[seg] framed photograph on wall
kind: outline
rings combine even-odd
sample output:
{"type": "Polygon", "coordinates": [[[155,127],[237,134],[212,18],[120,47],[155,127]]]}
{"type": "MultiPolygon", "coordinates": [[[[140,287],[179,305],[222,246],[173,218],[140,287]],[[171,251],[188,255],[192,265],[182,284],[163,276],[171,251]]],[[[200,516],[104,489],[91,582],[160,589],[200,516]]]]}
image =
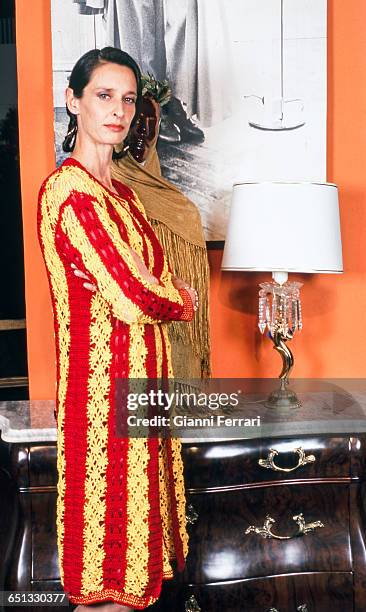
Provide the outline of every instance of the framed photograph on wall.
{"type": "Polygon", "coordinates": [[[64,93],[72,67],[80,56],[92,47],[117,46],[131,54],[138,62],[142,70],[161,80],[168,79],[172,89],[172,99],[162,110],[158,149],[163,175],[185,193],[199,208],[208,246],[216,249],[224,244],[233,184],[241,181],[286,180],[326,181],[327,0],[159,0],[137,3],[126,0],[52,0],[53,61],[56,157],[58,165],[65,156],[61,144],[67,129],[64,93]]]}

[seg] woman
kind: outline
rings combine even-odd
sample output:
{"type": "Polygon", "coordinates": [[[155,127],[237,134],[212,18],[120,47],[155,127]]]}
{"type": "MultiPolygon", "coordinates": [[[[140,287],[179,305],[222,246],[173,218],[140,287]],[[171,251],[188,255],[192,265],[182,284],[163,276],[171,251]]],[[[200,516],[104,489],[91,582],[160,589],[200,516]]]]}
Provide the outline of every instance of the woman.
{"type": "Polygon", "coordinates": [[[193,321],[188,324],[176,321],[169,325],[169,336],[171,344],[173,368],[175,377],[186,379],[192,379],[210,376],[211,371],[210,360],[209,316],[208,296],[209,292],[209,270],[206,247],[199,211],[195,205],[175,186],[162,176],[156,146],[159,133],[160,109],[169,99],[170,91],[167,86],[151,77],[144,77],[145,87],[149,92],[144,95],[138,119],[130,132],[128,155],[112,161],[112,176],[135,190],[144,206],[147,216],[163,247],[173,273],[194,284],[198,292],[200,307],[193,321]]]}
{"type": "Polygon", "coordinates": [[[176,558],[178,570],[183,568],[188,546],[185,524],[185,498],[179,440],[117,437],[114,428],[114,396],[117,378],[151,378],[171,376],[170,347],[164,322],[171,320],[191,320],[197,307],[195,291],[179,279],[173,280],[161,247],[134,192],[125,185],[111,179],[110,168],[114,147],[126,137],[140,101],[141,89],[139,68],[131,57],[118,49],[108,48],[90,51],[80,58],[72,71],[66,97],[70,122],[63,148],[73,153],[43,184],[40,191],[38,214],[39,238],[47,269],[53,305],[57,354],[57,398],[58,460],[57,534],[61,582],[72,603],[83,604],[112,601],[120,610],[144,609],[159,598],[163,579],[172,577],[171,559],[176,558]]]}

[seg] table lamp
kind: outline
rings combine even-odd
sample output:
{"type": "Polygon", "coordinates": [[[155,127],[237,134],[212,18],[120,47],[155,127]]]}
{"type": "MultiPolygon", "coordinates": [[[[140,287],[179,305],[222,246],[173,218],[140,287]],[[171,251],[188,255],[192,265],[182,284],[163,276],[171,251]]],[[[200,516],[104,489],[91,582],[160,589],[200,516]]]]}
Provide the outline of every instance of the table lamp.
{"type": "Polygon", "coordinates": [[[294,362],[292,353],[286,343],[302,325],[300,294],[301,283],[288,281],[288,272],[307,273],[343,273],[338,196],[338,187],[330,183],[290,182],[247,182],[234,184],[231,207],[221,270],[258,272],[267,271],[272,273],[272,282],[260,283],[259,300],[259,329],[262,334],[267,330],[275,348],[282,356],[283,366],[280,376],[280,388],[272,393],[266,402],[267,406],[286,409],[299,407],[300,403],[296,395],[288,386],[288,378],[294,362]]]}

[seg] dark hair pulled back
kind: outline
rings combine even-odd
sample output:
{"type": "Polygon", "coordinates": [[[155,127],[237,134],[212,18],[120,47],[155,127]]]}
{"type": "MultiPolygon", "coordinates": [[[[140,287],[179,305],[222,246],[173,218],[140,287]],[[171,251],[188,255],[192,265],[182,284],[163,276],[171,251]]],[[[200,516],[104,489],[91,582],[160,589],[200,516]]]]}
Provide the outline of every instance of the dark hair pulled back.
{"type": "MultiPolygon", "coordinates": [[[[84,88],[88,85],[94,71],[97,67],[105,63],[112,63],[127,67],[131,69],[135,76],[137,84],[137,89],[136,112],[131,124],[131,128],[137,119],[142,97],[141,72],[138,65],[132,57],[127,53],[117,48],[111,47],[106,47],[100,50],[98,49],[92,49],[81,56],[74,66],[69,79],[69,86],[73,91],[75,98],[82,98],[84,88]]],[[[66,104],[66,108],[69,119],[68,131],[62,145],[64,152],[71,152],[74,150],[77,133],[77,118],[75,114],[71,113],[66,104]]],[[[128,147],[124,146],[120,152],[113,150],[113,159],[118,159],[124,156],[128,147]]]]}

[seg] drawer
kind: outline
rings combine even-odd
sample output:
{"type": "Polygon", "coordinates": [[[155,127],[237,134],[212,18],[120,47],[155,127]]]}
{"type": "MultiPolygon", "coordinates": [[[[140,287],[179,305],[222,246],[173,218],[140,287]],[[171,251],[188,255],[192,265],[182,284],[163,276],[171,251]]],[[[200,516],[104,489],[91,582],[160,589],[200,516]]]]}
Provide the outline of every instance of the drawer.
{"type": "MultiPolygon", "coordinates": [[[[67,597],[61,584],[60,580],[41,580],[39,581],[31,581],[31,588],[30,590],[36,593],[40,592],[41,593],[48,592],[57,593],[61,593],[65,594],[65,599],[67,597]]],[[[46,612],[47,608],[44,610],[44,607],[38,606],[40,612],[42,612],[42,609],[46,612]]],[[[34,612],[34,608],[32,605],[32,612],[34,612]]],[[[71,602],[70,605],[74,605],[71,602]]]]}
{"type": "Polygon", "coordinates": [[[49,493],[33,493],[30,495],[31,501],[31,521],[32,543],[32,554],[31,577],[32,581],[57,580],[60,578],[59,572],[57,544],[56,523],[56,501],[57,497],[56,493],[51,492],[49,493]]]}
{"type": "Polygon", "coordinates": [[[337,574],[325,573],[323,574],[312,574],[285,576],[261,579],[240,581],[235,583],[224,583],[189,587],[184,595],[184,602],[175,612],[209,612],[225,610],[227,612],[353,612],[353,577],[351,573],[343,573],[337,574]]]}
{"type": "Polygon", "coordinates": [[[57,448],[55,443],[51,444],[47,444],[31,445],[29,451],[29,480],[31,486],[57,486],[57,448]]]}
{"type": "Polygon", "coordinates": [[[300,438],[288,438],[204,443],[183,445],[183,454],[185,466],[185,475],[186,485],[189,490],[203,490],[212,488],[243,485],[258,482],[272,482],[280,480],[307,479],[350,477],[350,462],[349,439],[345,437],[324,438],[320,437],[304,437],[300,438]],[[271,449],[275,451],[271,455],[271,449]]]}
{"type": "Polygon", "coordinates": [[[27,444],[21,443],[12,443],[10,444],[0,439],[0,464],[10,475],[18,487],[29,487],[28,457],[29,453],[29,448],[27,444]]]}
{"type": "Polygon", "coordinates": [[[346,572],[352,570],[349,528],[349,485],[329,484],[302,484],[191,495],[188,499],[187,512],[192,522],[189,526],[190,542],[186,570],[187,581],[195,584],[290,573],[335,571],[346,572]],[[290,539],[265,538],[256,532],[244,533],[249,526],[263,528],[268,514],[276,522],[270,527],[273,534],[290,539]],[[325,525],[298,537],[301,526],[292,518],[302,513],[306,525],[319,520],[325,525]]]}
{"type": "Polygon", "coordinates": [[[5,576],[12,559],[12,553],[19,523],[20,509],[17,498],[17,492],[15,484],[6,471],[0,468],[0,490],[1,494],[0,513],[0,590],[4,590],[4,582],[5,576]]]}

